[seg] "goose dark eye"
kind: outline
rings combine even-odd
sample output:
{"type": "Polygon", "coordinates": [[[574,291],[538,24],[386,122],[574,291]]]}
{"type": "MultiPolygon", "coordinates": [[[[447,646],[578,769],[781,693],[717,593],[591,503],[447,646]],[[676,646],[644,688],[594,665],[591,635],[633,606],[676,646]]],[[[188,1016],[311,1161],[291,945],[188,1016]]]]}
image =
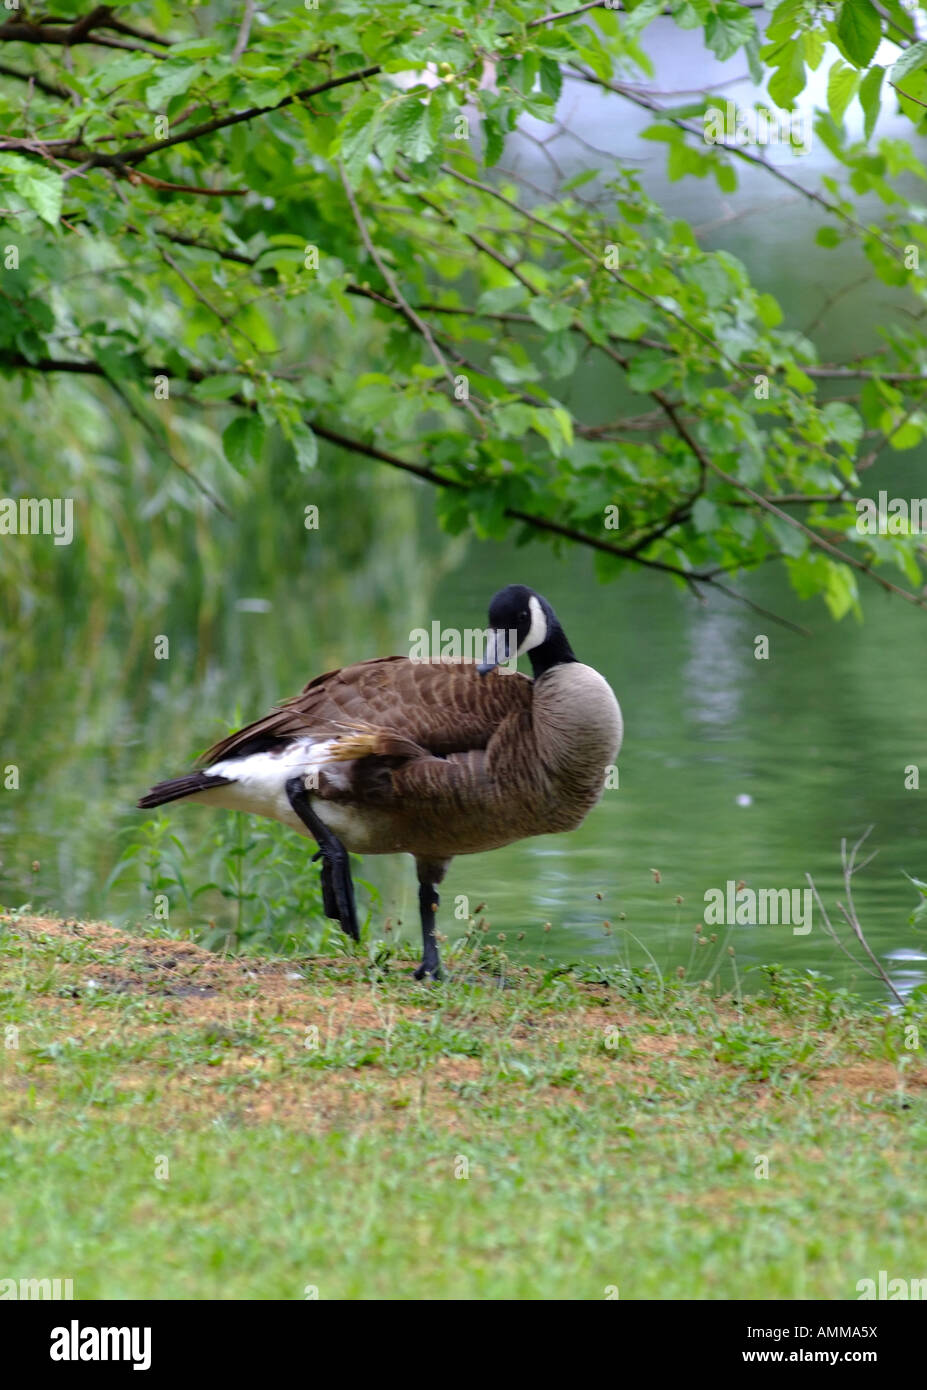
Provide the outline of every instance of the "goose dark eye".
{"type": "Polygon", "coordinates": [[[529,615],[526,609],[519,614],[519,620],[527,619],[529,615]]]}

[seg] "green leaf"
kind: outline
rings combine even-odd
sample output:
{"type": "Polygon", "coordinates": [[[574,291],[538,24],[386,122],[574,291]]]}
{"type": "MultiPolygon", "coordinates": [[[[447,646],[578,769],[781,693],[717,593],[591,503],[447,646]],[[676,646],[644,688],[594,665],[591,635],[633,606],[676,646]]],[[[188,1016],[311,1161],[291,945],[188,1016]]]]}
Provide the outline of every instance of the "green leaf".
{"type": "Polygon", "coordinates": [[[881,103],[881,88],[885,72],[883,67],[876,65],[863,77],[859,90],[859,100],[865,117],[864,126],[864,136],[867,142],[870,140],[877,122],[881,103]]]}
{"type": "Polygon", "coordinates": [[[318,460],[318,442],[317,437],[310,427],[303,421],[296,421],[291,425],[290,435],[299,469],[304,472],[314,469],[318,460]]]}
{"type": "Polygon", "coordinates": [[[236,325],[252,342],[259,352],[272,353],[278,351],[278,344],[273,329],[274,320],[268,312],[257,304],[253,302],[240,305],[236,318],[236,325]]]}
{"type": "Polygon", "coordinates": [[[478,313],[504,313],[523,305],[528,292],[521,284],[492,287],[484,291],[479,298],[476,306],[478,313]]]}
{"type": "Polygon", "coordinates": [[[846,402],[828,402],[821,412],[827,427],[829,438],[849,448],[854,448],[863,435],[863,423],[857,411],[846,402]]]}
{"type": "Polygon", "coordinates": [[[757,296],[756,305],[757,313],[764,326],[772,329],[782,322],[783,316],[782,310],[777,300],[771,294],[763,293],[757,296]]]}
{"type": "Polygon", "coordinates": [[[787,382],[791,388],[803,394],[812,394],[815,389],[813,380],[794,363],[789,361],[782,365],[787,382]]]}
{"type": "Polygon", "coordinates": [[[41,167],[33,167],[28,175],[17,176],[13,181],[16,189],[30,206],[37,212],[43,221],[53,226],[57,225],[60,216],[64,187],[62,177],[56,171],[41,167]]]}
{"type": "Polygon", "coordinates": [[[639,138],[669,143],[679,143],[683,138],[683,134],[677,127],[667,124],[655,124],[645,128],[639,132],[639,138]]]}
{"type": "Polygon", "coordinates": [[[537,381],[540,374],[537,367],[532,363],[526,364],[515,362],[498,354],[490,356],[490,365],[499,380],[507,385],[517,385],[525,381],[537,381]]]}
{"type": "Polygon", "coordinates": [[[540,90],[555,103],[559,98],[562,86],[562,73],[560,65],[555,59],[545,56],[540,58],[539,73],[540,90]]]}
{"type": "Polygon", "coordinates": [[[203,73],[204,67],[199,63],[176,63],[166,62],[158,66],[156,80],[147,87],[145,98],[148,110],[154,112],[163,111],[171,99],[186,92],[203,73]]]}
{"type": "Polygon", "coordinates": [[[610,299],[598,306],[597,318],[607,333],[626,339],[638,339],[650,325],[645,308],[638,301],[610,299]]]}
{"type": "Polygon", "coordinates": [[[777,546],[783,555],[795,558],[801,556],[808,549],[809,543],[806,537],[793,525],[774,515],[769,515],[764,518],[764,527],[774,538],[777,546]]]}
{"type": "Polygon", "coordinates": [[[828,108],[832,118],[837,125],[841,125],[846,110],[856,93],[860,82],[860,75],[855,69],[837,58],[829,70],[827,86],[827,98],[828,108]]]}
{"type": "Polygon", "coordinates": [[[917,925],[918,920],[927,912],[927,885],[923,881],[908,874],[905,870],[901,870],[914,886],[925,901],[919,903],[908,920],[910,925],[917,925]]]}
{"type": "Polygon", "coordinates": [[[715,503],[705,497],[699,497],[692,508],[692,521],[697,532],[701,534],[716,533],[720,525],[720,518],[718,509],[715,503]]]}
{"type": "Polygon", "coordinates": [[[818,228],[815,235],[815,240],[818,245],[828,248],[832,248],[841,244],[841,237],[838,231],[833,227],[829,225],[825,225],[818,228]]]}
{"type": "Polygon", "coordinates": [[[2,154],[0,158],[0,176],[7,174],[11,176],[10,181],[15,192],[49,225],[56,226],[60,217],[64,185],[61,175],[55,171],[21,156],[2,154]]]}
{"type": "Polygon", "coordinates": [[[816,70],[820,63],[826,50],[827,42],[824,32],[819,29],[806,30],[802,35],[803,55],[808,67],[812,70],[816,70]]]}
{"type": "Polygon", "coordinates": [[[115,56],[94,74],[95,86],[97,81],[111,92],[147,72],[160,72],[161,65],[154,56],[129,53],[119,56],[115,56]]]}
{"type": "Polygon", "coordinates": [[[568,413],[561,407],[552,410],[537,408],[531,410],[531,428],[545,439],[552,454],[560,457],[564,451],[564,445],[571,447],[573,440],[572,421],[568,413]]]}
{"type": "Polygon", "coordinates": [[[575,335],[565,331],[551,336],[543,350],[543,356],[549,367],[551,376],[557,380],[571,376],[577,367],[578,351],[575,335]]]}
{"type": "Polygon", "coordinates": [[[553,303],[540,299],[533,299],[528,306],[528,311],[530,315],[539,326],[550,332],[557,332],[570,326],[574,318],[574,312],[567,304],[553,303]]]}
{"type": "Polygon", "coordinates": [[[224,400],[242,389],[242,377],[230,374],[220,374],[206,379],[196,384],[193,388],[191,394],[195,399],[203,401],[224,400]]]}
{"type": "Polygon", "coordinates": [[[634,392],[648,393],[659,388],[668,383],[674,373],[675,367],[673,358],[660,353],[652,353],[635,358],[631,363],[628,374],[629,385],[634,392]]]}
{"type": "Polygon", "coordinates": [[[357,179],[372,151],[377,131],[377,109],[365,98],[353,105],[342,123],[332,151],[339,154],[349,178],[353,180],[357,179]]]}
{"type": "Polygon", "coordinates": [[[641,32],[650,22],[664,11],[665,7],[664,0],[640,0],[632,9],[630,5],[623,7],[629,11],[622,26],[622,32],[627,36],[631,37],[641,32]]]}
{"type": "Polygon", "coordinates": [[[398,136],[400,149],[404,156],[414,163],[420,163],[430,155],[436,144],[429,119],[429,107],[416,96],[402,102],[396,109],[396,113],[391,123],[398,136]]]}
{"type": "Polygon", "coordinates": [[[922,897],[927,898],[927,883],[910,875],[906,871],[902,871],[909,880],[918,890],[922,897]]]}
{"type": "Polygon", "coordinates": [[[776,70],[768,82],[767,87],[771,99],[779,106],[790,110],[796,98],[804,88],[806,79],[802,47],[798,41],[789,40],[777,48],[772,56],[764,49],[764,54],[776,70]]]}
{"type": "Polygon", "coordinates": [[[564,407],[558,406],[553,408],[551,413],[559,426],[567,447],[572,447],[574,440],[573,422],[570,414],[564,407]]]}
{"type": "Polygon", "coordinates": [[[497,408],[493,413],[493,418],[501,434],[508,436],[519,436],[528,432],[532,427],[534,412],[529,406],[517,402],[513,402],[497,408]]]}
{"type": "Polygon", "coordinates": [[[563,182],[560,186],[561,192],[570,192],[590,182],[599,176],[600,170],[597,168],[590,168],[580,172],[563,182]]]}
{"type": "Polygon", "coordinates": [[[890,81],[896,92],[901,112],[909,118],[913,123],[918,124],[922,121],[927,100],[927,68],[920,68],[909,72],[899,80],[896,80],[894,70],[890,71],[890,81]]]}
{"type": "Polygon", "coordinates": [[[880,17],[870,0],[844,0],[836,28],[837,39],[847,58],[859,68],[867,68],[880,44],[882,33],[880,17]]]}
{"type": "Polygon", "coordinates": [[[827,560],[827,581],[824,597],[832,616],[839,621],[853,607],[858,604],[858,591],[855,575],[848,566],[827,560]]]}
{"type": "Polygon", "coordinates": [[[483,162],[487,168],[493,167],[499,161],[504,151],[505,135],[499,122],[493,116],[486,116],[483,122],[484,145],[483,162]]]}
{"type": "Polygon", "coordinates": [[[692,265],[686,272],[686,278],[696,285],[702,292],[708,305],[714,308],[720,307],[730,300],[732,289],[731,280],[724,267],[718,259],[707,255],[703,260],[692,265]]]}
{"type": "Polygon", "coordinates": [[[249,464],[260,462],[265,434],[265,425],[259,414],[255,411],[235,417],[223,432],[222,439],[224,453],[229,462],[237,469],[245,470],[249,464]]]}
{"type": "Polygon", "coordinates": [[[702,0],[678,0],[674,0],[673,9],[673,19],[677,27],[683,30],[697,29],[703,27],[705,6],[702,0]]]}
{"type": "Polygon", "coordinates": [[[921,423],[916,416],[907,420],[903,420],[897,429],[888,434],[888,443],[892,449],[899,452],[915,448],[921,441],[923,437],[923,429],[921,423]]]}
{"type": "Polygon", "coordinates": [[[713,13],[709,14],[705,27],[705,40],[708,47],[722,62],[727,60],[755,35],[755,27],[752,15],[737,4],[722,0],[713,13]]]}
{"type": "Polygon", "coordinates": [[[919,41],[908,47],[894,64],[892,68],[892,81],[897,83],[903,77],[927,66],[927,41],[919,41]]]}

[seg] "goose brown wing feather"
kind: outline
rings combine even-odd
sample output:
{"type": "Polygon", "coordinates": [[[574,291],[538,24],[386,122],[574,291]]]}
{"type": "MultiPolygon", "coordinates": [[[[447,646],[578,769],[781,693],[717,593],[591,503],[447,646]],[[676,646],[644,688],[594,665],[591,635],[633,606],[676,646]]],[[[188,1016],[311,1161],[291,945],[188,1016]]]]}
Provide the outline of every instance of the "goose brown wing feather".
{"type": "Polygon", "coordinates": [[[505,718],[530,711],[533,683],[523,676],[495,671],[482,677],[471,663],[416,663],[404,657],[387,657],[359,663],[314,678],[300,694],[287,700],[263,718],[222,739],[203,756],[206,764],[303,736],[318,738],[336,737],[353,728],[392,735],[438,757],[484,749],[505,718]]]}

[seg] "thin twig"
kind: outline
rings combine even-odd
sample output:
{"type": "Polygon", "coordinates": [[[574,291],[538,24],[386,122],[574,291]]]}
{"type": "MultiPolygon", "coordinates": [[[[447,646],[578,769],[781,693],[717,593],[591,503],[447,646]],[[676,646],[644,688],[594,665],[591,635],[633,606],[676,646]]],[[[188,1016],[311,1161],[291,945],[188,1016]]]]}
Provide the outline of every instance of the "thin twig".
{"type": "Polygon", "coordinates": [[[905,1002],[867,942],[858,919],[852,895],[852,881],[854,874],[866,866],[874,857],[874,853],[861,865],[857,866],[855,861],[858,851],[874,827],[870,825],[854,846],[848,859],[846,851],[846,839],[841,840],[841,849],[844,871],[844,880],[847,903],[846,907],[838,901],[838,906],[851,927],[857,939],[880,977],[901,1005],[905,1002]]]}
{"type": "Polygon", "coordinates": [[[841,939],[832,923],[811,875],[805,873],[822,917],[825,932],[856,967],[862,969],[872,978],[879,978],[901,1006],[905,1005],[904,999],[871,949],[859,922],[852,896],[852,878],[869,864],[875,856],[876,850],[861,864],[856,863],[858,851],[874,828],[870,825],[856,843],[848,857],[846,837],[841,840],[841,857],[847,906],[838,901],[837,905],[874,969],[869,969],[853,955],[841,939]]]}
{"type": "Polygon", "coordinates": [[[230,57],[231,65],[236,64],[246,50],[250,37],[251,28],[255,11],[255,0],[245,0],[245,7],[236,41],[230,57]]]}
{"type": "MultiPolygon", "coordinates": [[[[355,221],[366,249],[389,287],[403,315],[424,339],[452,388],[456,389],[454,374],[449,366],[428,325],[404,297],[394,274],[377,251],[348,179],[343,163],[339,160],[338,165],[341,181],[355,221]]],[[[487,433],[487,425],[479,411],[465,398],[462,403],[474,419],[483,434],[487,433]]]]}

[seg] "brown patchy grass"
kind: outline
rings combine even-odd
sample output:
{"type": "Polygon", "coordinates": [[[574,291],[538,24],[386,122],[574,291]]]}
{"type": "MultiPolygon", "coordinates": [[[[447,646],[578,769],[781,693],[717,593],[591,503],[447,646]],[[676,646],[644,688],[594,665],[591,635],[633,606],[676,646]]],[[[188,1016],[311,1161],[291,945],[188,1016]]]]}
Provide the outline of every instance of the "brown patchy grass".
{"type": "MultiPolygon", "coordinates": [[[[176,1034],[222,1029],[239,1046],[222,1057],[221,1077],[250,1075],[260,1078],[262,1088],[246,1099],[230,1100],[203,1069],[167,1071],[156,1053],[145,1064],[129,1063],[116,1074],[118,1089],[139,1095],[155,1087],[157,1104],[177,1115],[195,1115],[205,1120],[221,1115],[230,1120],[331,1126],[344,1119],[379,1118],[413,1104],[420,1085],[415,1078],[378,1075],[375,1096],[368,1081],[358,1084],[358,1072],[351,1073],[348,1086],[339,1073],[286,1075],[275,1058],[248,1055],[246,1041],[235,1028],[269,1020],[291,1034],[294,1050],[302,1046],[307,1025],[314,1024],[335,1043],[350,1030],[384,1029],[384,1009],[370,998],[370,989],[356,962],[324,959],[311,961],[311,980],[296,980],[297,962],[264,962],[223,957],[189,942],[148,939],[120,931],[108,924],[34,917],[18,919],[17,930],[27,942],[80,942],[100,952],[100,963],[56,961],[57,992],[34,995],[51,1030],[82,1040],[90,1040],[101,1031],[100,1008],[87,992],[90,979],[109,992],[158,1005],[158,1021],[148,1022],[136,1013],[131,1025],[135,1037],[159,1039],[167,1029],[176,1034]],[[242,985],[258,984],[258,995],[242,998],[242,985]]],[[[452,1083],[479,1073],[466,1061],[437,1057],[431,1081],[452,1083]]],[[[0,1117],[7,1120],[16,1108],[16,1090],[35,1083],[34,1077],[17,1088],[15,1080],[0,1100],[0,1117]]],[[[410,1003],[394,1013],[412,1019],[423,1011],[410,1003]]],[[[107,1031],[112,1034],[126,1025],[113,1018],[107,1031]]],[[[120,1106],[109,1112],[122,1119],[120,1106]]]]}
{"type": "MultiPolygon", "coordinates": [[[[719,1059],[711,1036],[668,1013],[651,1017],[593,987],[578,987],[579,999],[569,1010],[533,1008],[527,991],[523,1010],[512,1020],[507,998],[485,1000],[478,1014],[450,1001],[443,1016],[485,1044],[483,1056],[429,1055],[420,1066],[396,1065],[389,1041],[397,1021],[428,1023],[435,1009],[413,982],[411,965],[398,964],[388,990],[372,981],[361,959],[317,958],[300,962],[219,956],[190,942],[145,938],[99,923],[26,916],[15,921],[26,978],[46,971],[45,987],[29,996],[49,1038],[68,1037],[89,1049],[150,1041],[146,1057],[117,1059],[110,1077],[119,1097],[105,1112],[123,1119],[141,1102],[179,1120],[222,1118],[231,1123],[276,1123],[314,1131],[340,1126],[401,1126],[427,1102],[428,1117],[453,1131],[486,1102],[480,1088],[488,1085],[529,1109],[539,1103],[538,1087],[526,1087],[522,1078],[500,1075],[494,1054],[501,1038],[512,1055],[543,1067],[560,1051],[571,1056],[571,1069],[540,1087],[541,1103],[585,1108],[587,1094],[616,1088],[638,1098],[658,1086],[670,1098],[695,1077],[745,1081],[729,1104],[763,1110],[778,1094],[766,1081],[746,1078],[737,1063],[719,1059]],[[334,1048],[361,1033],[380,1049],[357,1066],[346,1061],[324,1067],[305,1067],[305,1029],[316,1025],[322,1047],[334,1048]],[[625,1045],[617,1058],[602,1051],[602,1038],[607,1027],[619,1027],[625,1045]],[[193,1060],[186,1066],[169,1044],[188,1038],[193,1060]],[[272,1035],[273,1048],[251,1045],[253,1034],[272,1035]],[[67,959],[75,942],[87,950],[90,959],[67,959]],[[101,1010],[99,993],[109,995],[110,1005],[101,1010]]],[[[810,1039],[812,1055],[793,1072],[812,1093],[883,1101],[899,1094],[899,1067],[888,1058],[854,1056],[846,1026],[817,1032],[761,1004],[750,1005],[750,1018],[775,1040],[810,1039]]],[[[17,1124],[30,1087],[41,1107],[55,1104],[58,1068],[36,1064],[9,1075],[0,1102],[0,1122],[17,1124]]],[[[705,1011],[716,1031],[743,1022],[743,1013],[731,1000],[711,1000],[705,1011]]],[[[927,1089],[927,1069],[916,1055],[904,1072],[904,1087],[909,1094],[927,1089]]],[[[514,971],[515,984],[537,985],[533,973],[514,971]]]]}

